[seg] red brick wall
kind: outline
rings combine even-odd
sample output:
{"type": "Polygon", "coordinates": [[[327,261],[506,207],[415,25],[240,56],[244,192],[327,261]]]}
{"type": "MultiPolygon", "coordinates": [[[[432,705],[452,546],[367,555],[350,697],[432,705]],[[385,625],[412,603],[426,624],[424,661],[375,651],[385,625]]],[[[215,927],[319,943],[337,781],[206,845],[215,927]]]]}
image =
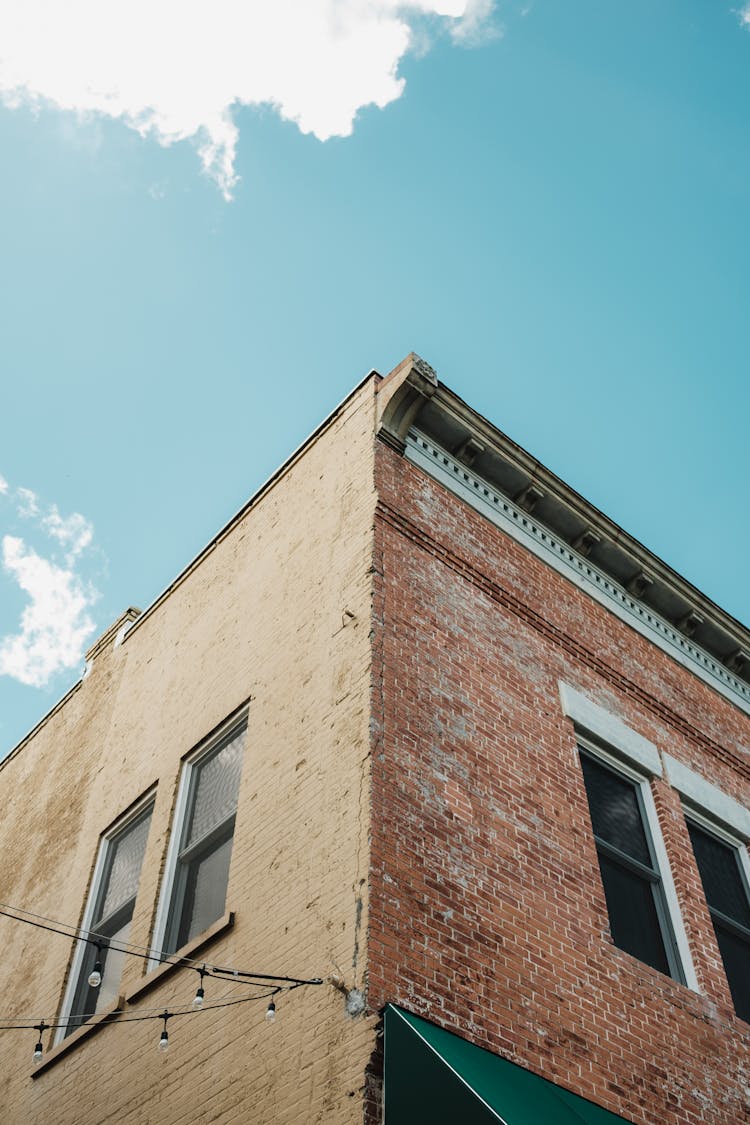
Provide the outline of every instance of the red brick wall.
{"type": "Polygon", "coordinates": [[[612,945],[572,725],[562,714],[557,681],[566,681],[744,804],[750,806],[750,720],[737,708],[384,444],[378,446],[376,475],[380,499],[375,532],[372,836],[368,998],[372,1009],[397,1002],[643,1125],[750,1121],[750,1026],[735,1017],[677,794],[664,778],[651,785],[701,991],[696,994],[612,945]]]}

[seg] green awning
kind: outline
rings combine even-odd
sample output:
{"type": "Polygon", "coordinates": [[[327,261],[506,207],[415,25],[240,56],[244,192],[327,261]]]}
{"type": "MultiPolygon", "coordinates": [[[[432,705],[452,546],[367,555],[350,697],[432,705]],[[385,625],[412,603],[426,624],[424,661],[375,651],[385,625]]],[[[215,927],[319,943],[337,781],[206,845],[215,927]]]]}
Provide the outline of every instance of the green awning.
{"type": "Polygon", "coordinates": [[[389,1004],[385,1011],[384,1038],[384,1125],[416,1125],[421,1122],[439,1125],[458,1122],[462,1125],[488,1125],[499,1122],[509,1125],[623,1125],[625,1119],[437,1026],[389,1004]]]}

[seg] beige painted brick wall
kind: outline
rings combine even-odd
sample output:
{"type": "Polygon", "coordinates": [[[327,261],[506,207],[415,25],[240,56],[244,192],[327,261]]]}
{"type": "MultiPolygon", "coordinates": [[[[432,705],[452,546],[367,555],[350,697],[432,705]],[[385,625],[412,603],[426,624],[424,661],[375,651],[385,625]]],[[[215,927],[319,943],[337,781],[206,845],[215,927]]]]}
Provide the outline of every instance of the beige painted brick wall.
{"type": "MultiPolygon", "coordinates": [[[[373,443],[374,379],[369,379],[174,589],[144,618],[121,645],[97,655],[91,674],[0,770],[0,900],[55,918],[79,922],[101,833],[141,794],[156,785],[156,798],[130,940],[145,946],[150,941],[182,757],[249,696],[248,731],[227,902],[237,922],[206,949],[207,960],[304,978],[339,971],[349,985],[364,986],[369,814],[370,571],[374,504],[373,443]]],[[[171,1021],[169,1054],[156,1050],[161,1025],[155,1022],[103,1027],[67,1050],[32,1080],[33,1032],[0,1032],[0,1120],[8,1125],[55,1121],[59,1125],[127,1125],[248,1122],[298,1124],[361,1122],[364,1071],[374,1047],[373,1021],[346,1016],[342,995],[327,984],[280,997],[277,1022],[267,1026],[264,1001],[171,1021]]],[[[67,939],[0,918],[0,1014],[55,1015],[60,1007],[72,947],[67,939]]],[[[192,1000],[198,977],[180,969],[132,1004],[127,1014],[192,1000]]],[[[128,958],[122,988],[137,985],[145,964],[128,958]]],[[[228,993],[232,986],[207,980],[207,997],[228,993]]]]}

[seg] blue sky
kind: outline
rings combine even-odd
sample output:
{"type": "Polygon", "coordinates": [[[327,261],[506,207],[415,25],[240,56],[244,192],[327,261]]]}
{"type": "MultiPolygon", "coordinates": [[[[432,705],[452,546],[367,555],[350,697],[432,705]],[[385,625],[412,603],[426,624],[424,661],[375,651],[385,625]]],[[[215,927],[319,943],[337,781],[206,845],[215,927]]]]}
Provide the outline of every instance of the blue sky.
{"type": "MultiPolygon", "coordinates": [[[[130,604],[145,606],[369,368],[386,373],[411,349],[423,355],[448,385],[741,621],[750,622],[746,501],[747,362],[750,33],[740,5],[718,0],[524,0],[475,4],[461,21],[464,0],[419,0],[419,12],[388,0],[327,4],[350,22],[298,28],[294,0],[286,0],[283,27],[256,2],[247,36],[238,34],[236,0],[210,7],[216,27],[183,28],[180,8],[154,28],[156,5],[122,5],[127,52],[111,61],[85,0],[64,7],[71,25],[46,31],[76,44],[75,76],[56,73],[54,43],[0,29],[0,145],[2,400],[0,439],[0,757],[80,676],[83,650],[130,604]],[[101,91],[104,57],[113,87],[99,103],[86,102],[86,81],[101,91]]],[[[38,0],[10,1],[8,11],[31,11],[38,0]]]]}

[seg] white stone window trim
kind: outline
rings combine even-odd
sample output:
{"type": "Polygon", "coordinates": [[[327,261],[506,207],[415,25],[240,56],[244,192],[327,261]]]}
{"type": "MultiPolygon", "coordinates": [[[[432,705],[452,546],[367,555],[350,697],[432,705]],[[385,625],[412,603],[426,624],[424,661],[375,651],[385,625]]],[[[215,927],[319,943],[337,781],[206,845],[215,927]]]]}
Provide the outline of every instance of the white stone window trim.
{"type": "MultiPolygon", "coordinates": [[[[88,931],[92,925],[94,912],[107,862],[109,848],[113,840],[117,837],[145,812],[148,807],[155,805],[156,787],[155,785],[131,808],[101,835],[85,907],[80,925],[80,931],[88,931]]],[[[55,1030],[54,1045],[59,1044],[65,1037],[66,1030],[65,1022],[71,1014],[71,1008],[77,988],[82,966],[88,943],[79,939],[76,943],[72,958],[64,997],[60,1012],[61,1025],[55,1030]]]]}
{"type": "Polygon", "coordinates": [[[687,987],[696,992],[700,991],[698,980],[689,946],[669,860],[662,834],[650,784],[652,777],[662,777],[661,760],[656,746],[631,728],[620,719],[563,682],[558,682],[563,713],[573,721],[577,741],[576,758],[580,747],[639,786],[646,820],[646,826],[652,846],[679,962],[687,987]]]}
{"type": "Polygon", "coordinates": [[[172,897],[185,821],[188,814],[193,770],[234,728],[239,729],[248,720],[248,707],[243,707],[239,712],[235,712],[182,760],[177,796],[172,821],[165,865],[162,877],[151,945],[151,954],[147,968],[149,972],[163,965],[163,951],[169,926],[172,897]]]}
{"type": "Polygon", "coordinates": [[[559,681],[558,685],[563,714],[572,719],[577,731],[586,732],[603,741],[614,753],[627,762],[634,763],[639,770],[642,778],[644,773],[651,777],[661,777],[663,772],[661,759],[656,745],[638,733],[616,716],[563,681],[559,681]]]}
{"type": "Polygon", "coordinates": [[[663,758],[667,777],[672,787],[679,792],[687,809],[704,817],[711,830],[721,836],[723,830],[734,845],[750,843],[750,810],[696,772],[665,752],[663,758]]]}

